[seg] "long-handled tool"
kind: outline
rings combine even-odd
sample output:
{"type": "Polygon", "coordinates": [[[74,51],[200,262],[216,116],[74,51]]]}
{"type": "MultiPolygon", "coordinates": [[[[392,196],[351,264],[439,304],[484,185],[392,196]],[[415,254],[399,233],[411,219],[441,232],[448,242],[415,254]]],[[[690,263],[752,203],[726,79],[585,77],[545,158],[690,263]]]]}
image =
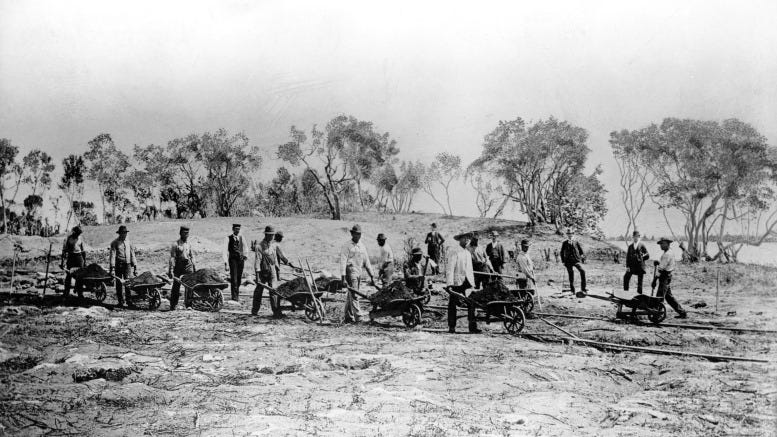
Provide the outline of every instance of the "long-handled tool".
{"type": "MultiPolygon", "coordinates": [[[[311,268],[307,258],[306,257],[305,261],[310,277],[310,281],[307,285],[314,303],[316,311],[319,316],[319,323],[323,323],[324,314],[322,312],[322,306],[317,298],[315,293],[312,292],[314,287],[317,294],[318,292],[317,286],[315,283],[315,279],[311,268]],[[312,287],[310,286],[312,282],[312,287]]],[[[300,268],[302,267],[301,262],[298,257],[298,261],[300,262],[300,268]]],[[[304,268],[303,273],[304,275],[304,268]]]]}
{"type": "Polygon", "coordinates": [[[654,295],[655,289],[657,282],[656,274],[657,272],[657,267],[658,266],[654,265],[653,278],[651,284],[651,297],[655,296],[654,295]]]}
{"type": "Polygon", "coordinates": [[[47,255],[46,271],[45,273],[44,286],[42,295],[45,297],[45,293],[46,293],[49,274],[50,260],[53,243],[50,242],[50,246],[47,255]]]}

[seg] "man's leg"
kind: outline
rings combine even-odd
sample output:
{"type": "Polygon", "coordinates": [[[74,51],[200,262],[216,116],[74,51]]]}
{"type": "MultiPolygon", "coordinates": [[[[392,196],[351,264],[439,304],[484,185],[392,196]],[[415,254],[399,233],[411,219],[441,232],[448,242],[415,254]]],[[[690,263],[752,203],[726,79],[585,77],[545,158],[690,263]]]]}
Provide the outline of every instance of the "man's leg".
{"type": "MultiPolygon", "coordinates": [[[[272,314],[273,312],[273,317],[277,318],[282,317],[282,313],[280,307],[281,305],[280,298],[277,294],[273,293],[268,290],[271,308],[272,314]]],[[[268,280],[267,285],[275,289],[275,279],[274,272],[270,272],[267,277],[268,280]]]]}
{"type": "Polygon", "coordinates": [[[585,292],[587,291],[586,280],[586,276],[585,271],[580,263],[576,263],[575,266],[579,272],[580,276],[581,287],[581,291],[585,292]]]}
{"type": "MultiPolygon", "coordinates": [[[[629,270],[624,274],[623,281],[623,290],[628,292],[630,284],[630,281],[632,274],[629,270]]],[[[638,290],[641,290],[641,278],[639,278],[638,281],[638,290]]],[[[640,292],[641,294],[641,291],[637,291],[640,292]]]]}
{"type": "Polygon", "coordinates": [[[644,273],[642,273],[637,275],[637,292],[638,294],[642,294],[643,292],[643,285],[644,273]]]}
{"type": "MultiPolygon", "coordinates": [[[[451,294],[449,294],[448,311],[448,322],[449,332],[455,332],[457,321],[457,305],[456,307],[457,298],[451,294]]],[[[457,288],[454,288],[454,291],[457,291],[457,288]]]]}
{"type": "Polygon", "coordinates": [[[170,311],[175,310],[176,307],[179,300],[180,288],[181,286],[179,282],[174,280],[171,290],[170,301],[169,299],[170,305],[170,311]]]}
{"type": "MultiPolygon", "coordinates": [[[[346,299],[343,311],[343,323],[348,323],[358,321],[360,316],[360,311],[358,297],[348,289],[346,293],[346,299]]],[[[358,279],[354,272],[354,269],[350,265],[346,267],[346,272],[345,277],[348,287],[355,289],[358,291],[359,283],[358,279]]]]}
{"type": "MultiPolygon", "coordinates": [[[[66,272],[64,288],[64,293],[62,294],[66,297],[69,296],[70,291],[71,287],[72,276],[69,272],[66,272]]],[[[69,269],[69,265],[67,268],[69,269]]]]}
{"type": "MultiPolygon", "coordinates": [[[[121,281],[117,280],[116,279],[115,284],[117,301],[119,306],[124,305],[124,298],[123,285],[121,281]]],[[[122,280],[126,279],[125,271],[124,267],[124,263],[117,262],[115,268],[115,275],[122,280]]]]}
{"type": "Polygon", "coordinates": [[[567,264],[565,264],[566,270],[567,270],[570,289],[571,293],[575,293],[573,265],[567,264]]]}
{"type": "Polygon", "coordinates": [[[663,295],[666,302],[677,312],[679,317],[683,318],[687,317],[687,313],[682,307],[679,302],[675,299],[671,291],[671,278],[672,280],[671,274],[662,274],[659,279],[659,292],[663,295]]]}
{"type": "Polygon", "coordinates": [[[230,256],[228,260],[229,269],[230,277],[230,282],[231,300],[236,301],[239,297],[239,269],[238,264],[241,259],[230,256]]]}
{"type": "Polygon", "coordinates": [[[251,315],[257,315],[261,307],[263,295],[264,287],[259,284],[267,280],[263,272],[257,272],[256,276],[257,282],[253,295],[251,315]]]}

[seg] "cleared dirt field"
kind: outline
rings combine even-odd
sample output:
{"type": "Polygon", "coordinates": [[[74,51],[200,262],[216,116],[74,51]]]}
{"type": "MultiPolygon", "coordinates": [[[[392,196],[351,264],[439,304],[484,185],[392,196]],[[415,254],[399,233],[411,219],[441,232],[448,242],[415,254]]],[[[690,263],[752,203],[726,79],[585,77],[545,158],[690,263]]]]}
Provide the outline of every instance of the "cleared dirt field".
{"type": "MultiPolygon", "coordinates": [[[[271,320],[266,302],[258,318],[249,316],[251,285],[242,288],[241,305],[229,304],[218,314],[179,309],[170,313],[165,299],[159,311],[115,309],[112,289],[103,307],[88,299],[64,301],[58,293],[41,300],[36,289],[4,296],[0,314],[0,432],[9,435],[414,435],[579,435],[602,436],[643,435],[774,435],[777,431],[776,334],[631,325],[602,320],[543,317],[580,338],[679,351],[757,358],[769,363],[712,361],[694,357],[606,351],[583,345],[562,343],[549,336],[507,336],[501,323],[481,324],[483,335],[447,334],[444,309],[425,313],[422,325],[408,331],[398,318],[379,319],[380,324],[339,325],[343,294],[327,295],[327,324],[308,322],[300,311],[280,320],[271,320]]],[[[251,239],[257,239],[266,223],[284,230],[286,255],[307,257],[314,269],[336,270],[336,254],[354,221],[363,224],[368,251],[376,251],[375,234],[385,231],[396,252],[401,252],[404,238],[413,236],[421,242],[431,221],[436,221],[451,244],[453,233],[498,227],[507,241],[526,236],[526,230],[513,222],[447,218],[425,215],[400,216],[361,214],[340,222],[305,218],[263,219],[211,219],[191,222],[192,234],[201,252],[197,266],[224,269],[217,251],[233,220],[237,220],[251,239]]],[[[681,266],[672,286],[678,299],[691,313],[687,324],[777,330],[777,270],[755,266],[720,266],[720,307],[714,315],[717,265],[681,266]]],[[[611,303],[591,298],[578,299],[562,291],[566,271],[558,263],[540,261],[540,248],[560,246],[561,237],[537,232],[532,255],[538,265],[542,313],[569,314],[611,319],[616,311],[611,303]]],[[[180,222],[130,224],[130,237],[141,249],[139,271],[164,272],[167,244],[174,239],[180,222]]],[[[583,244],[593,252],[586,265],[591,292],[600,295],[619,289],[623,268],[604,255],[607,245],[583,238],[583,244]]],[[[93,248],[107,248],[115,228],[86,228],[86,239],[93,248]]],[[[529,318],[523,333],[564,334],[536,318],[529,318]]],[[[44,271],[34,249],[22,270],[44,271]]],[[[444,291],[432,297],[431,305],[446,305],[444,291]]],[[[670,308],[667,322],[677,323],[670,308]]],[[[466,320],[459,320],[460,331],[466,331],[466,320]]],[[[104,250],[90,258],[104,260],[104,250]]]]}

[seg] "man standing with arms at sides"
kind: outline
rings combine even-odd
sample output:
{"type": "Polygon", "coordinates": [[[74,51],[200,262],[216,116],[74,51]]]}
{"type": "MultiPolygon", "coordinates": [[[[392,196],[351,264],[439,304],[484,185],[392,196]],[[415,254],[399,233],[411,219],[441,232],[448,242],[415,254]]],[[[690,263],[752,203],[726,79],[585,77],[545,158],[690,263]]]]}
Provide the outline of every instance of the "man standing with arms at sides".
{"type": "MultiPolygon", "coordinates": [[[[466,290],[471,289],[474,282],[474,276],[471,253],[466,248],[469,243],[471,238],[469,234],[464,234],[457,237],[459,245],[449,257],[446,275],[446,282],[448,287],[453,291],[466,296],[466,290]]],[[[449,333],[455,333],[457,318],[457,312],[456,303],[458,298],[449,294],[448,313],[448,319],[449,333]]],[[[475,309],[473,305],[469,305],[468,310],[468,327],[470,333],[477,333],[481,332],[477,327],[475,319],[475,309]]]]}
{"type": "MultiPolygon", "coordinates": [[[[189,227],[181,225],[179,233],[180,238],[172,245],[170,253],[168,276],[179,278],[185,274],[195,272],[195,262],[193,252],[191,245],[188,241],[189,231],[189,227]]],[[[181,284],[174,280],[171,291],[170,302],[170,310],[174,311],[179,301],[181,284]]]]}
{"type": "MultiPolygon", "coordinates": [[[[498,232],[494,231],[491,233],[492,241],[486,246],[486,253],[488,256],[492,267],[496,273],[501,275],[503,272],[503,267],[506,262],[506,252],[502,244],[498,240],[498,232]]],[[[496,279],[501,281],[501,276],[496,279]]]]}
{"type": "MultiPolygon", "coordinates": [[[[66,238],[63,245],[62,256],[60,267],[66,270],[64,297],[69,296],[71,285],[72,275],[69,269],[76,268],[81,268],[85,266],[86,256],[84,243],[81,237],[82,233],[80,226],[75,226],[72,230],[71,235],[66,238]]],[[[76,291],[80,297],[82,294],[81,284],[79,280],[76,280],[76,291]]]]}
{"type": "Polygon", "coordinates": [[[417,293],[423,289],[424,285],[424,265],[422,264],[423,254],[421,247],[412,248],[411,254],[411,258],[404,263],[403,268],[403,272],[406,285],[417,293]]]}
{"type": "Polygon", "coordinates": [[[392,281],[394,270],[394,256],[392,248],[386,242],[386,235],[380,232],[377,237],[377,242],[379,246],[379,254],[378,265],[379,267],[378,276],[383,286],[385,286],[392,281]]]}
{"type": "Polygon", "coordinates": [[[581,283],[581,291],[577,297],[585,297],[587,294],[586,279],[585,272],[581,265],[585,260],[585,255],[579,241],[575,240],[571,228],[567,228],[566,232],[567,238],[562,244],[560,257],[568,273],[570,287],[570,291],[575,295],[574,276],[573,267],[579,271],[581,283]]]}
{"type": "Polygon", "coordinates": [[[223,251],[223,259],[226,271],[230,272],[230,278],[231,300],[235,301],[239,301],[239,288],[242,281],[245,260],[247,259],[248,246],[244,237],[240,232],[241,228],[241,224],[233,224],[232,229],[232,234],[226,237],[222,245],[223,251]]]}
{"type": "MultiPolygon", "coordinates": [[[[343,245],[340,251],[340,272],[343,283],[348,285],[348,287],[359,291],[361,280],[361,272],[364,267],[370,277],[371,283],[375,287],[373,271],[366,249],[360,241],[362,232],[360,225],[355,224],[350,231],[351,239],[343,245]]],[[[347,289],[346,300],[343,313],[343,323],[360,322],[362,315],[359,301],[359,297],[347,289]]]]}
{"type": "MultiPolygon", "coordinates": [[[[129,279],[131,272],[130,267],[135,275],[136,273],[136,261],[134,252],[134,248],[126,238],[128,233],[126,226],[121,225],[117,231],[118,237],[110,243],[109,264],[109,274],[113,274],[115,265],[115,273],[118,278],[125,279],[129,279]]],[[[122,282],[117,280],[116,287],[118,306],[123,306],[125,302],[124,293],[126,296],[126,303],[128,307],[135,307],[131,300],[131,291],[128,287],[125,291],[122,282]]]]}
{"type": "MultiPolygon", "coordinates": [[[[256,274],[257,285],[254,291],[251,314],[257,315],[260,308],[265,286],[259,285],[262,283],[274,289],[278,280],[279,264],[278,253],[279,255],[279,247],[275,239],[276,232],[273,226],[266,226],[264,231],[265,235],[264,239],[255,246],[255,260],[254,267],[256,274]]],[[[280,318],[284,317],[280,308],[280,297],[271,292],[269,296],[271,309],[274,318],[280,318]]]]}
{"type": "Polygon", "coordinates": [[[532,288],[536,287],[536,282],[533,263],[528,253],[530,247],[530,243],[528,239],[523,239],[521,242],[521,250],[516,255],[516,259],[518,271],[526,276],[527,282],[531,281],[532,288]]]}
{"type": "Polygon", "coordinates": [[[658,280],[658,288],[657,297],[663,297],[670,306],[678,313],[677,318],[683,319],[687,318],[687,313],[676,300],[672,294],[671,287],[672,274],[676,266],[676,263],[673,252],[670,250],[671,240],[667,238],[661,238],[658,242],[663,253],[660,259],[653,262],[657,269],[659,274],[658,278],[654,278],[651,286],[656,287],[656,280],[658,280]]]}
{"type": "Polygon", "coordinates": [[[632,237],[632,243],[627,247],[626,264],[626,272],[623,279],[623,287],[624,291],[628,291],[632,274],[637,276],[637,293],[642,295],[644,274],[646,273],[645,262],[650,256],[644,244],[640,238],[641,236],[639,231],[635,230],[632,237]]]}
{"type": "Polygon", "coordinates": [[[483,284],[489,283],[491,278],[487,275],[479,274],[480,273],[491,273],[493,269],[484,249],[478,245],[478,237],[473,236],[467,248],[470,252],[472,256],[474,279],[474,288],[480,289],[483,284]]]}
{"type": "Polygon", "coordinates": [[[431,223],[431,232],[427,234],[425,241],[427,245],[427,254],[434,263],[431,274],[435,275],[439,273],[439,267],[442,250],[442,246],[445,240],[437,230],[437,226],[436,223],[431,223]]]}

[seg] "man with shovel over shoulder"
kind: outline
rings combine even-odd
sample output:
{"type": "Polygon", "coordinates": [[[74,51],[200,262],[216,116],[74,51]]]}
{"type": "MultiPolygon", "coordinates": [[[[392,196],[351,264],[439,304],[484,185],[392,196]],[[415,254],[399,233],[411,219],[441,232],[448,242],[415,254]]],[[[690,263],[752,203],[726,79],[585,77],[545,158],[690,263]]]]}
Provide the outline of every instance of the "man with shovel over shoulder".
{"type": "Polygon", "coordinates": [[[658,286],[657,297],[663,297],[666,301],[678,314],[676,317],[682,319],[687,318],[687,313],[676,300],[672,294],[670,285],[671,285],[672,276],[676,263],[673,252],[670,250],[671,240],[667,238],[661,238],[658,242],[663,252],[660,259],[655,261],[654,264],[658,271],[658,277],[653,276],[652,287],[656,288],[656,281],[658,281],[658,286]]]}

